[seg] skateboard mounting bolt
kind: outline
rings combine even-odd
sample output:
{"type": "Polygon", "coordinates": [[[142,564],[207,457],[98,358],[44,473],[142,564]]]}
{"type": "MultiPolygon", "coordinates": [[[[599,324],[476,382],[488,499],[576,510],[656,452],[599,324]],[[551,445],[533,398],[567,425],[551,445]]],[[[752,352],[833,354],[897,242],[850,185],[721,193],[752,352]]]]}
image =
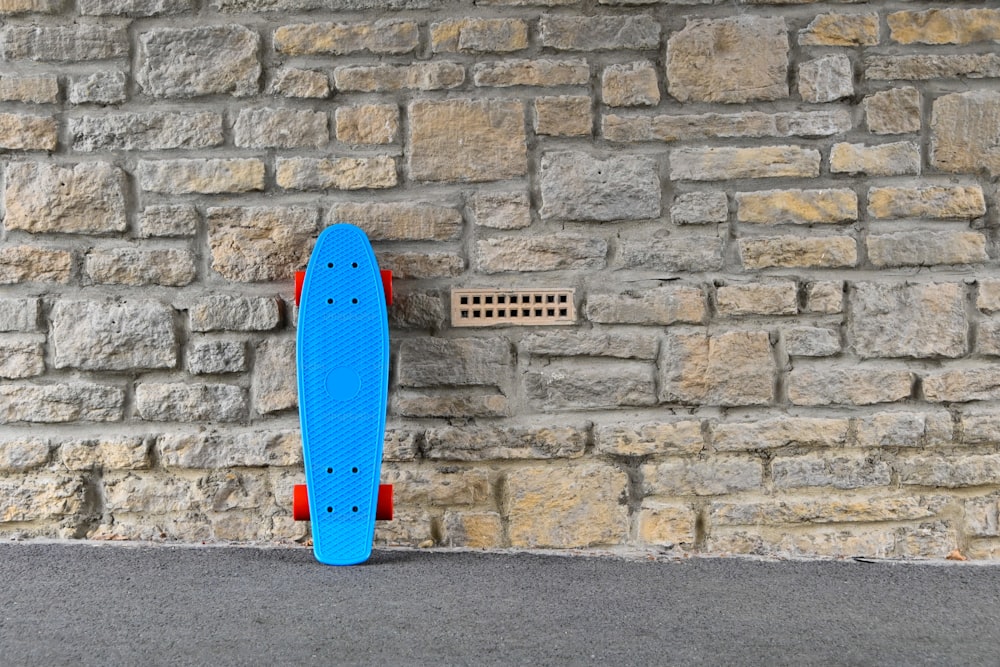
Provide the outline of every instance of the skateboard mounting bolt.
{"type": "Polygon", "coordinates": [[[359,471],[357,467],[353,467],[352,469],[352,473],[358,473],[358,471],[359,471]]]}
{"type": "Polygon", "coordinates": [[[352,508],[352,512],[358,512],[359,510],[360,509],[356,506],[355,506],[353,507],[352,508]]]}
{"type": "Polygon", "coordinates": [[[353,262],[352,264],[352,268],[358,268],[358,264],[357,262],[353,262]]]}
{"type": "Polygon", "coordinates": [[[332,474],[333,472],[333,468],[331,467],[332,468],[327,468],[327,472],[328,474],[332,474]]]}
{"type": "Polygon", "coordinates": [[[328,304],[333,304],[334,300],[332,298],[328,298],[327,301],[328,304]]]}
{"type": "Polygon", "coordinates": [[[353,304],[357,304],[358,303],[358,299],[357,298],[353,298],[352,301],[353,304]]]}
{"type": "Polygon", "coordinates": [[[327,264],[328,269],[329,268],[333,268],[334,266],[335,265],[331,262],[327,264]]]}

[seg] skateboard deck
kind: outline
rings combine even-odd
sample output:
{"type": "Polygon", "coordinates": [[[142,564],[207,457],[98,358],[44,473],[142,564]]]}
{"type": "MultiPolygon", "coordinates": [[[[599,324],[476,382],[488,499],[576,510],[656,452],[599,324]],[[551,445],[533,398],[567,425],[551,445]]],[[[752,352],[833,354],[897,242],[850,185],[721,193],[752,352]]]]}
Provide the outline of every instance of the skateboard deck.
{"type": "MultiPolygon", "coordinates": [[[[359,564],[370,557],[380,493],[379,481],[384,437],[388,382],[389,349],[387,311],[388,291],[383,292],[383,279],[367,236],[354,225],[338,224],[325,229],[319,237],[302,280],[299,307],[296,354],[300,418],[306,477],[306,498],[302,498],[302,488],[296,489],[296,518],[310,518],[316,560],[329,565],[359,564]],[[300,501],[307,500],[308,511],[304,513],[300,501]]],[[[382,515],[387,501],[391,515],[391,487],[382,490],[382,515]]]]}

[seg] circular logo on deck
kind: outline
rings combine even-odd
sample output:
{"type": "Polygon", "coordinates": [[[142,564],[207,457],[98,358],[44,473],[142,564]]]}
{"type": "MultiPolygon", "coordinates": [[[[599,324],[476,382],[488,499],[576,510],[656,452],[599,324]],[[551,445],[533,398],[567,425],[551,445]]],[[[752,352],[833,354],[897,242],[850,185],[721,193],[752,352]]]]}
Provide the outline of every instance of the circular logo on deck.
{"type": "Polygon", "coordinates": [[[352,399],[359,392],[361,385],[361,379],[358,373],[354,369],[347,367],[339,367],[331,370],[328,374],[326,380],[326,388],[329,395],[333,400],[342,401],[346,401],[352,399]]]}

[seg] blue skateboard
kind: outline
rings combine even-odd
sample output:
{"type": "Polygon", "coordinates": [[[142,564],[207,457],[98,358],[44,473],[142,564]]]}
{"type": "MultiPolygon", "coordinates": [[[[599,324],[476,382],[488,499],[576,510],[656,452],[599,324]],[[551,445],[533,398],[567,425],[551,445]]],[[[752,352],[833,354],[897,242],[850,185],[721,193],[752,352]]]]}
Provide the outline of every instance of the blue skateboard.
{"type": "Polygon", "coordinates": [[[328,565],[351,565],[366,561],[371,553],[376,518],[392,519],[392,487],[379,485],[384,436],[389,366],[387,303],[391,302],[391,274],[379,270],[372,247],[363,231],[350,224],[337,224],[321,232],[304,275],[296,277],[296,300],[299,305],[297,336],[297,378],[306,485],[296,485],[293,502],[293,517],[298,520],[311,520],[315,559],[328,565]]]}

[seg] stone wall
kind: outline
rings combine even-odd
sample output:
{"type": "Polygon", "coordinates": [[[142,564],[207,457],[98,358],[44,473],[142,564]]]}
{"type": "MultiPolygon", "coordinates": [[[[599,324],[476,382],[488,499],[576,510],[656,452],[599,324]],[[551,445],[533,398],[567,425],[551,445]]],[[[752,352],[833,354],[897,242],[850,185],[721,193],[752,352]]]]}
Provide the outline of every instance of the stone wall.
{"type": "Polygon", "coordinates": [[[622,545],[684,552],[943,557],[956,548],[977,559],[1000,554],[1000,219],[1000,10],[982,2],[755,0],[83,0],[0,0],[0,160],[3,201],[0,284],[0,534],[101,539],[303,541],[308,529],[290,518],[291,486],[303,479],[294,378],[293,272],[303,267],[320,228],[342,219],[362,226],[397,279],[398,303],[391,308],[393,364],[384,478],[396,485],[398,520],[378,528],[379,543],[483,547],[563,548],[622,545]],[[572,289],[578,316],[574,326],[459,328],[450,325],[450,290],[457,287],[572,289]]]}

